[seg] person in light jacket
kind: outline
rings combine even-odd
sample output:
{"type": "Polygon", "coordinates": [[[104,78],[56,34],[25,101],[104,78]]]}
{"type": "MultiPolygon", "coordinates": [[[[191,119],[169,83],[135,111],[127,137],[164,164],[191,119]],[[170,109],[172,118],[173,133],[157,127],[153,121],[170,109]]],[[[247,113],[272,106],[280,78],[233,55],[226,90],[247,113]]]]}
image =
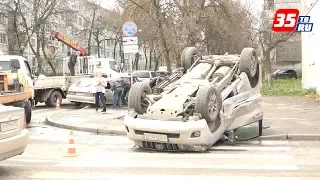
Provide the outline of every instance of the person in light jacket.
{"type": "Polygon", "coordinates": [[[105,98],[104,94],[106,90],[105,89],[106,85],[107,87],[107,82],[105,82],[104,78],[102,76],[102,72],[98,71],[95,79],[96,82],[95,83],[96,92],[95,95],[95,101],[96,111],[98,111],[99,107],[99,100],[100,100],[103,106],[103,110],[100,112],[106,112],[106,105],[105,98]]]}

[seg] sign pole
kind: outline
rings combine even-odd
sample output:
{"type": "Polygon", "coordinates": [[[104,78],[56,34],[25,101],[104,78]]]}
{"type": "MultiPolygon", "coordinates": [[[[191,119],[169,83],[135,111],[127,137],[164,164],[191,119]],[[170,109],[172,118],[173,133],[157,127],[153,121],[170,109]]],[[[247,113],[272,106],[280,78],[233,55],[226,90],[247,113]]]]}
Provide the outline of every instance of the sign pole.
{"type": "Polygon", "coordinates": [[[137,35],[136,37],[137,31],[138,31],[137,26],[134,22],[130,21],[128,21],[124,23],[122,27],[122,31],[125,37],[123,37],[123,47],[124,53],[128,54],[128,58],[130,65],[131,77],[131,86],[133,83],[133,62],[135,58],[135,53],[139,53],[138,40],[137,35]]]}
{"type": "Polygon", "coordinates": [[[130,65],[131,77],[130,76],[131,80],[131,85],[133,85],[133,60],[132,55],[130,52],[129,55],[130,59],[129,57],[130,61],[130,65]]]}

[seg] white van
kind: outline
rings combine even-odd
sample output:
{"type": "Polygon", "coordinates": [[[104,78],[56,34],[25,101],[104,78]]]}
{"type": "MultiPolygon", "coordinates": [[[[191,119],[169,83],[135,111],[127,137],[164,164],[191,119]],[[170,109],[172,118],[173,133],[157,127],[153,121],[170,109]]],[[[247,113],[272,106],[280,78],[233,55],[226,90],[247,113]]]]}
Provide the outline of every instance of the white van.
{"type": "Polygon", "coordinates": [[[95,72],[95,68],[102,70],[103,74],[108,76],[106,77],[109,78],[115,78],[119,77],[123,74],[121,70],[121,65],[111,58],[93,58],[88,60],[88,69],[89,74],[93,73],[95,72]]]}

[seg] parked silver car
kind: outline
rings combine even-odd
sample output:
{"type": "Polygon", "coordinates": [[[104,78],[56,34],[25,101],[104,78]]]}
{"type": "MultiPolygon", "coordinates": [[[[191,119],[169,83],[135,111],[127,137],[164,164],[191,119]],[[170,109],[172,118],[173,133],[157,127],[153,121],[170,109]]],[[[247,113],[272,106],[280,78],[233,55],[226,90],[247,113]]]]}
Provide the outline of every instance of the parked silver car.
{"type": "Polygon", "coordinates": [[[133,77],[135,77],[139,79],[140,81],[149,83],[152,80],[158,76],[156,72],[155,71],[151,71],[141,70],[140,71],[136,71],[132,73],[133,77]]]}
{"type": "Polygon", "coordinates": [[[22,154],[25,150],[27,146],[29,138],[29,132],[26,128],[26,115],[24,109],[24,108],[15,107],[9,106],[5,106],[0,104],[0,161],[22,154]]]}
{"type": "MultiPolygon", "coordinates": [[[[84,78],[75,83],[70,86],[68,90],[67,97],[68,101],[72,102],[75,106],[79,106],[82,104],[95,104],[95,98],[94,96],[95,92],[95,88],[93,84],[94,83],[93,78],[84,78]]],[[[105,94],[105,98],[106,104],[112,104],[113,93],[110,89],[106,89],[105,94]]],[[[126,81],[130,81],[129,75],[123,75],[119,77],[121,77],[126,81]]],[[[108,82],[119,79],[120,78],[104,78],[105,81],[108,82]]],[[[134,83],[137,82],[141,82],[136,78],[134,78],[134,83]]]]}

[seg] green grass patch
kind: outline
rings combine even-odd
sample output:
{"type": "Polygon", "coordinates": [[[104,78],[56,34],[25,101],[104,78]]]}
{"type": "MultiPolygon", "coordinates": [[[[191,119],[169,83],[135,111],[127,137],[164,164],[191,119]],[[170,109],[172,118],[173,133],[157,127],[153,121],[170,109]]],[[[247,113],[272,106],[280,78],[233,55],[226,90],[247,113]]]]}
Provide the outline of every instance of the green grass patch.
{"type": "Polygon", "coordinates": [[[273,85],[269,87],[267,81],[263,81],[262,92],[263,95],[273,95],[280,96],[284,95],[297,96],[303,96],[308,95],[317,96],[316,94],[316,90],[314,89],[306,89],[302,88],[301,83],[301,79],[299,78],[297,79],[283,79],[273,80],[273,85]]]}

